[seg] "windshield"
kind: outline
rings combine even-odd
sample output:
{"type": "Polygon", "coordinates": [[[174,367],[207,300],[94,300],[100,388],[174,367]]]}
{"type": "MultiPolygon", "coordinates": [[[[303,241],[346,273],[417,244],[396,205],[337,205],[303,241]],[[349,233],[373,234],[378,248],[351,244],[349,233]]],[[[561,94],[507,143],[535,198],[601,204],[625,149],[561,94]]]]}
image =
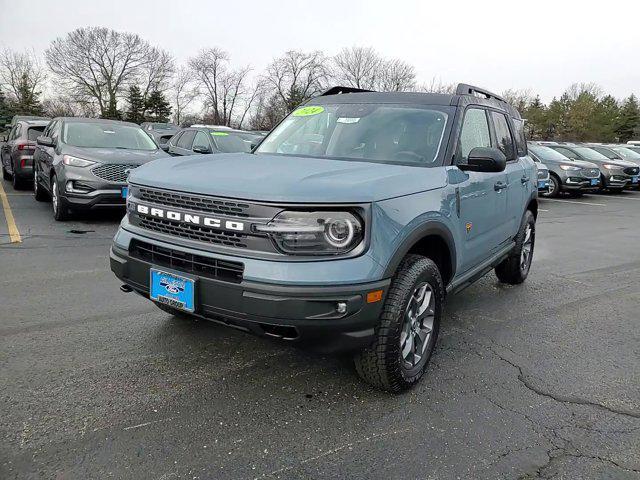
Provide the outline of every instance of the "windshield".
{"type": "Polygon", "coordinates": [[[107,148],[126,149],[145,150],[149,151],[156,150],[157,146],[141,128],[134,126],[112,123],[100,123],[92,122],[88,123],[76,122],[65,123],[63,134],[63,142],[72,146],[88,148],[107,148]]]}
{"type": "Polygon", "coordinates": [[[631,160],[640,160],[640,154],[635,151],[625,147],[613,147],[612,149],[616,152],[620,154],[623,158],[631,160]]]}
{"type": "Polygon", "coordinates": [[[553,149],[545,146],[532,145],[528,145],[528,149],[541,159],[543,161],[571,161],[571,159],[567,157],[553,149]]]}
{"type": "Polygon", "coordinates": [[[151,123],[150,125],[153,130],[173,130],[177,129],[177,126],[169,123],[151,123]]]}
{"type": "Polygon", "coordinates": [[[605,161],[609,159],[607,157],[594,150],[590,148],[584,147],[572,147],[575,151],[583,157],[588,160],[605,161]]]}
{"type": "Polygon", "coordinates": [[[211,131],[210,133],[218,151],[222,153],[237,153],[242,152],[247,153],[251,151],[251,140],[245,138],[246,134],[231,132],[211,131]]]}
{"type": "Polygon", "coordinates": [[[299,108],[290,115],[269,135],[257,149],[255,153],[264,153],[307,156],[324,158],[355,159],[380,162],[429,165],[435,162],[441,145],[448,116],[444,111],[391,104],[338,104],[334,105],[308,106],[299,108]]]}

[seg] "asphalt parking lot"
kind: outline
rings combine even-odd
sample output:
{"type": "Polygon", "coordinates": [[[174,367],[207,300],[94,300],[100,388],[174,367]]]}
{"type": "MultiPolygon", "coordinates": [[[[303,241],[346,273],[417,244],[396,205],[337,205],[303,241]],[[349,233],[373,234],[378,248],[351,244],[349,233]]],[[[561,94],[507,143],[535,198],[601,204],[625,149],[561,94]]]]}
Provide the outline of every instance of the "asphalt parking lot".
{"type": "Polygon", "coordinates": [[[359,380],[349,359],[318,356],[209,323],[173,318],[134,294],[124,295],[108,266],[108,249],[122,212],[82,217],[63,223],[53,222],[50,203],[36,203],[29,192],[14,192],[6,181],[3,187],[22,242],[12,242],[5,216],[0,209],[0,478],[149,478],[158,479],[297,478],[402,479],[481,478],[640,478],[640,193],[591,195],[578,199],[542,200],[532,274],[522,287],[501,286],[493,273],[449,301],[437,348],[424,380],[410,393],[393,396],[371,389],[359,380]]]}

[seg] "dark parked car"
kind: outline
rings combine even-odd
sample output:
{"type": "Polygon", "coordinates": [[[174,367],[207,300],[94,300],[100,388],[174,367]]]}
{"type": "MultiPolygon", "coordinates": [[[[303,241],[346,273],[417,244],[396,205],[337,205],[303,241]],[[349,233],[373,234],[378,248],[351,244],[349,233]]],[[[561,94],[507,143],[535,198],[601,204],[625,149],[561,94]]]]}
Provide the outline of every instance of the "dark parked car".
{"type": "Polygon", "coordinates": [[[50,120],[18,120],[13,126],[10,131],[7,140],[0,149],[3,177],[6,181],[11,179],[14,189],[20,189],[31,183],[33,176],[33,156],[36,146],[36,140],[44,131],[50,120]]]}
{"type": "Polygon", "coordinates": [[[130,171],[147,162],[167,156],[138,125],[131,123],[98,119],[76,118],[56,118],[47,127],[43,136],[38,137],[36,150],[34,156],[34,195],[39,202],[51,197],[55,220],[65,220],[73,210],[124,206],[127,192],[126,183],[130,171]]]}
{"type": "Polygon", "coordinates": [[[140,125],[148,135],[152,137],[157,144],[163,149],[171,138],[182,129],[178,126],[170,123],[148,122],[144,122],[140,125]]]}
{"type": "Polygon", "coordinates": [[[528,146],[529,155],[536,161],[542,162],[546,165],[550,172],[549,189],[543,196],[556,197],[562,192],[566,192],[574,196],[598,190],[600,185],[600,170],[596,164],[579,160],[572,159],[553,149],[546,145],[530,142],[528,146]]]}
{"type": "Polygon", "coordinates": [[[611,160],[617,161],[621,160],[630,162],[639,167],[637,173],[632,170],[627,170],[627,173],[633,174],[631,180],[627,185],[627,188],[638,189],[640,185],[640,153],[635,152],[625,147],[616,145],[603,145],[599,144],[595,145],[590,144],[589,147],[604,155],[611,160]]]}
{"type": "Polygon", "coordinates": [[[633,182],[638,183],[638,166],[631,162],[624,160],[612,160],[593,149],[583,145],[569,144],[548,145],[549,147],[574,160],[588,161],[597,165],[600,171],[601,187],[613,191],[621,191],[633,182]]]}
{"type": "Polygon", "coordinates": [[[262,141],[264,136],[247,131],[227,129],[219,129],[208,127],[202,127],[198,126],[184,129],[176,135],[169,141],[167,151],[172,155],[181,156],[199,154],[236,153],[246,153],[250,152],[253,145],[262,141]]]}

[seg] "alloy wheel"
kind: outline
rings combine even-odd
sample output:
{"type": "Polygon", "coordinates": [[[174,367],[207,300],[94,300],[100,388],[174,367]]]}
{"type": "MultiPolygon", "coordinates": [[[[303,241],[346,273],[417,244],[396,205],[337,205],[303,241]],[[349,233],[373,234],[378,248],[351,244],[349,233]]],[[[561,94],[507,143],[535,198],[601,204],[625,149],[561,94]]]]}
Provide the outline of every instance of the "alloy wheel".
{"type": "Polygon", "coordinates": [[[433,332],[435,313],[435,296],[432,288],[427,282],[422,282],[415,287],[406,309],[400,339],[400,345],[402,358],[407,367],[412,368],[418,365],[424,356],[433,332]]]}
{"type": "Polygon", "coordinates": [[[532,258],[533,247],[534,237],[534,233],[531,224],[527,224],[525,232],[525,235],[521,251],[520,262],[520,268],[522,273],[526,273],[530,267],[532,258]]]}
{"type": "Polygon", "coordinates": [[[51,193],[53,210],[55,215],[57,215],[59,206],[58,203],[58,192],[57,183],[54,177],[52,180],[52,184],[51,193]]]}

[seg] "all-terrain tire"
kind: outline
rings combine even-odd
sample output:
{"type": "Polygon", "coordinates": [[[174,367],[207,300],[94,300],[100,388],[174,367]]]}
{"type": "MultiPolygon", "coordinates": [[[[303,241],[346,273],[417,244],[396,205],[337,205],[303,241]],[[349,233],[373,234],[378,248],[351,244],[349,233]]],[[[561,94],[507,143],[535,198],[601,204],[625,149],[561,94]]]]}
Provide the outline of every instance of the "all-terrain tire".
{"type": "Polygon", "coordinates": [[[531,211],[528,209],[523,217],[519,231],[515,238],[516,243],[515,247],[508,257],[504,260],[495,268],[495,272],[500,282],[514,285],[522,283],[527,277],[530,269],[534,251],[535,241],[535,217],[531,211]],[[530,246],[529,255],[525,265],[523,265],[523,251],[526,247],[528,243],[530,246]],[[526,232],[530,232],[529,236],[526,232]]]}
{"type": "Polygon", "coordinates": [[[409,389],[417,383],[423,375],[437,340],[445,293],[442,277],[436,264],[430,259],[420,255],[409,254],[404,258],[392,279],[375,332],[375,339],[372,345],[357,354],[354,359],[357,372],[364,381],[380,389],[395,393],[409,389]],[[432,332],[421,360],[412,368],[408,367],[403,358],[400,341],[406,312],[415,289],[421,282],[428,282],[434,298],[433,316],[434,318],[432,332]]]}

